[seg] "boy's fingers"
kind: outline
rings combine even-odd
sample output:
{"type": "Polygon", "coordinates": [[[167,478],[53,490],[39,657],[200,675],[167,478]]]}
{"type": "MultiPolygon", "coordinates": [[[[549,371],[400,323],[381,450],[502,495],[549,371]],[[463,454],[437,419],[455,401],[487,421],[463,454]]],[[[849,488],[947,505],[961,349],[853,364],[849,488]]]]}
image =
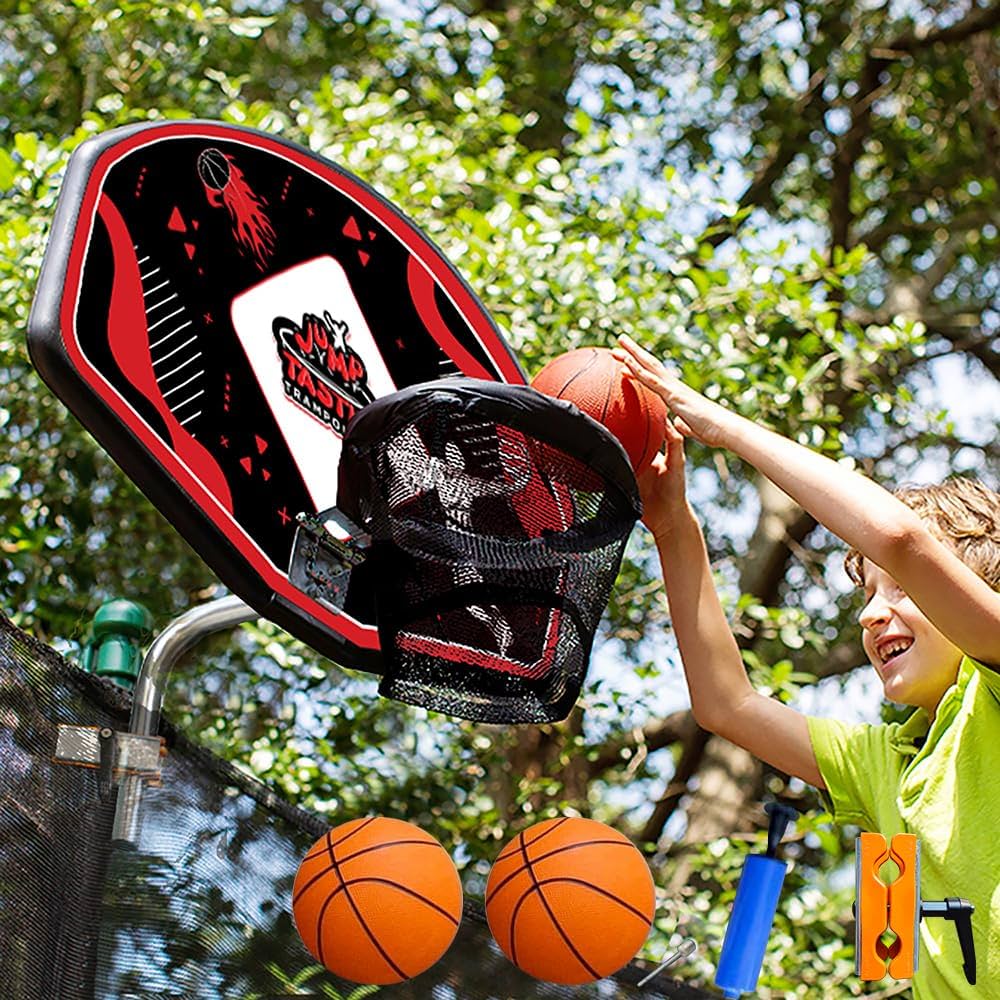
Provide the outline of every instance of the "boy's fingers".
{"type": "Polygon", "coordinates": [[[630,355],[626,355],[624,362],[631,376],[647,384],[653,385],[662,381],[665,372],[661,365],[657,371],[643,365],[636,359],[630,355]]]}
{"type": "Polygon", "coordinates": [[[665,429],[665,438],[669,444],[683,441],[683,437],[669,416],[667,416],[664,421],[665,429]]]}
{"type": "Polygon", "coordinates": [[[662,452],[656,454],[651,461],[648,470],[658,474],[666,470],[666,457],[662,452]]]}
{"type": "Polygon", "coordinates": [[[694,436],[693,431],[689,425],[680,417],[676,417],[674,421],[674,427],[685,437],[690,437],[694,436]]]}
{"type": "Polygon", "coordinates": [[[633,359],[641,366],[654,371],[663,367],[656,357],[635,342],[625,334],[621,334],[617,340],[629,357],[633,359]]]}
{"type": "Polygon", "coordinates": [[[651,354],[644,347],[640,347],[631,337],[624,333],[619,335],[618,342],[623,352],[629,357],[633,359],[642,365],[651,367],[656,364],[656,358],[651,354]]]}
{"type": "Polygon", "coordinates": [[[632,375],[639,378],[645,375],[647,379],[653,382],[667,383],[671,380],[680,380],[679,370],[674,366],[668,366],[647,351],[637,345],[625,335],[620,335],[619,343],[632,345],[629,351],[622,347],[612,349],[613,356],[627,367],[632,375]]]}
{"type": "Polygon", "coordinates": [[[669,467],[673,470],[678,470],[683,468],[685,464],[684,443],[684,438],[678,431],[669,417],[666,422],[665,455],[669,467]]]}

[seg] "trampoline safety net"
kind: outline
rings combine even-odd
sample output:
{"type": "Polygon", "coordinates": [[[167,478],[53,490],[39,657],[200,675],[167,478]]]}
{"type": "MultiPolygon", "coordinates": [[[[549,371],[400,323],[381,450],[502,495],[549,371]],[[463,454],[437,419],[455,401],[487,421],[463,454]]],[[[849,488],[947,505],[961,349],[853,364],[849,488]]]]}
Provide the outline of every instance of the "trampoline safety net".
{"type": "Polygon", "coordinates": [[[126,692],[77,668],[0,616],[0,994],[7,1000],[231,1000],[307,996],[344,1000],[373,996],[430,1000],[509,1000],[513,998],[670,998],[694,1000],[709,995],[661,976],[646,990],[634,986],[646,971],[630,965],[616,976],[585,987],[564,987],[535,981],[512,966],[492,941],[481,907],[468,899],[458,937],[442,960],[420,977],[392,987],[359,986],[337,979],[315,963],[298,938],[290,913],[290,890],[300,858],[329,825],[324,819],[295,808],[240,771],[191,742],[165,721],[160,729],[168,745],[160,786],[145,790],[141,836],[136,846],[111,841],[115,793],[102,802],[98,770],[53,762],[59,725],[96,726],[126,731],[130,704],[126,692]]]}

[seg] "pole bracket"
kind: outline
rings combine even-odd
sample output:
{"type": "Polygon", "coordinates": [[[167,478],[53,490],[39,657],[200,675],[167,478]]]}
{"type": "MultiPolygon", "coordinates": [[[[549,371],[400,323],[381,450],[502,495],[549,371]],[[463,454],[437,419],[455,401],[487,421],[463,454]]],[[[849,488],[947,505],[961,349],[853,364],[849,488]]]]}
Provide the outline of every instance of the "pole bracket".
{"type": "Polygon", "coordinates": [[[113,731],[110,727],[58,725],[54,763],[98,769],[100,800],[105,801],[125,777],[133,777],[155,786],[160,784],[162,756],[166,753],[163,737],[113,731]]]}

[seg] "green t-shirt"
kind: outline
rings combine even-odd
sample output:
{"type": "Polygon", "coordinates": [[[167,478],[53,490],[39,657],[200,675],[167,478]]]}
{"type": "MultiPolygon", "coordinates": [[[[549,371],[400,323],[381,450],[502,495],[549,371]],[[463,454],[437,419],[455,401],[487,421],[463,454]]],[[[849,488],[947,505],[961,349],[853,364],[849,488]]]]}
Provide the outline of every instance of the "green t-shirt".
{"type": "Polygon", "coordinates": [[[958,939],[953,922],[938,917],[921,920],[918,967],[913,983],[915,1000],[980,1000],[1000,996],[1000,674],[966,657],[962,660],[955,684],[945,693],[929,728],[927,712],[918,708],[904,723],[872,726],[811,717],[807,719],[812,746],[838,822],[853,824],[889,838],[902,831],[919,837],[921,869],[920,898],[936,902],[950,896],[967,898],[975,907],[972,924],[977,963],[977,986],[966,983],[958,939]]]}

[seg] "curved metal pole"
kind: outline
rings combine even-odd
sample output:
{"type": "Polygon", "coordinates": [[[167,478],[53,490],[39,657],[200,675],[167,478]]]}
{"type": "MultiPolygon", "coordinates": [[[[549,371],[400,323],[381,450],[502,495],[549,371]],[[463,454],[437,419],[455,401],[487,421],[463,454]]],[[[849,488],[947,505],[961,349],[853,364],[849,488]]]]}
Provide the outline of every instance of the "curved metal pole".
{"type": "Polygon", "coordinates": [[[155,735],[158,729],[161,708],[169,672],[180,658],[203,638],[211,634],[257,618],[258,614],[238,597],[230,595],[190,609],[175,619],[159,634],[146,653],[135,684],[130,728],[130,732],[141,735],[155,735]]]}
{"type": "MultiPolygon", "coordinates": [[[[259,618],[258,613],[236,596],[230,595],[191,609],[176,618],[159,634],[146,653],[135,684],[129,732],[137,735],[152,736],[158,732],[162,704],[169,673],[180,658],[203,638],[211,634],[259,618]]],[[[119,786],[112,838],[136,843],[140,828],[140,809],[143,786],[141,778],[126,775],[119,786]]]]}

